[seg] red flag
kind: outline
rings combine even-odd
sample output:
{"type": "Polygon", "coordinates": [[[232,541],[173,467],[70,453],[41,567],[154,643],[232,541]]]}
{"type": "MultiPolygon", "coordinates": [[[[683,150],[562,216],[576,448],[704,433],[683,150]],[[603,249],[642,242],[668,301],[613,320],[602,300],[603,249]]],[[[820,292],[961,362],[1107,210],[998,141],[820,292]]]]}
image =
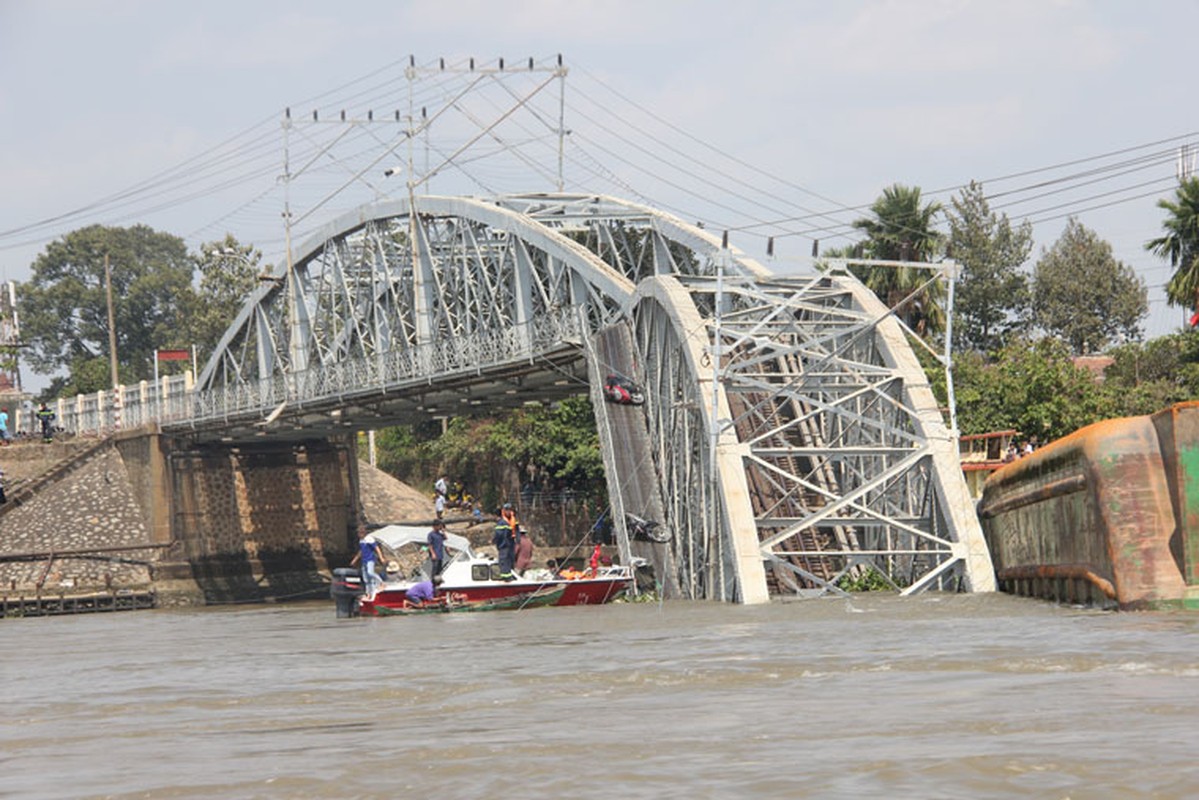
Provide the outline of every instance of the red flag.
{"type": "Polygon", "coordinates": [[[175,349],[171,350],[157,350],[157,359],[160,361],[183,361],[190,360],[191,355],[189,350],[184,349],[175,349]]]}
{"type": "Polygon", "coordinates": [[[1191,317],[1189,321],[1190,327],[1194,327],[1199,324],[1199,309],[1191,317]]]}

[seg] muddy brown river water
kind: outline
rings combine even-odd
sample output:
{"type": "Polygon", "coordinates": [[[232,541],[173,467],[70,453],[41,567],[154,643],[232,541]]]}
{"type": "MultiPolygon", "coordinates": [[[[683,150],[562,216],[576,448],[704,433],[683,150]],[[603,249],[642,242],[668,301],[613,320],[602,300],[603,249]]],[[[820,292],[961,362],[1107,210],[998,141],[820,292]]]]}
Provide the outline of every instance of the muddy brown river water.
{"type": "Polygon", "coordinates": [[[331,603],[124,613],[0,621],[0,798],[620,798],[1188,798],[1199,794],[1199,613],[1103,613],[1004,596],[929,595],[911,599],[871,596],[744,607],[697,603],[633,604],[423,617],[337,620],[331,603]]]}

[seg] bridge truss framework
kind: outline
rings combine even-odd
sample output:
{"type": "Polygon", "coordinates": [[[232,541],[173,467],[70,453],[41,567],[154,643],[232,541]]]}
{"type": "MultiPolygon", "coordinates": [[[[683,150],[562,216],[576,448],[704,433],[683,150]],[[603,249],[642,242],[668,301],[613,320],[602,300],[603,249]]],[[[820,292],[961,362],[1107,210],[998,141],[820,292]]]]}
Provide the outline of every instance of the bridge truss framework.
{"type": "MultiPolygon", "coordinates": [[[[904,594],[934,589],[994,590],[990,562],[958,463],[956,445],[898,323],[872,293],[849,274],[780,278],[698,228],[660,211],[607,197],[541,193],[480,199],[426,197],[379,203],[337,218],[302,245],[292,260],[250,297],[185,401],[163,398],[161,386],[122,403],[126,422],[157,421],[166,429],[200,438],[299,437],[366,429],[425,416],[452,416],[584,393],[587,380],[586,339],[615,324],[632,327],[634,371],[647,390],[644,421],[653,453],[645,478],[656,482],[662,497],[675,585],[685,597],[756,603],[775,595],[836,593],[845,579],[872,576],[904,594]]],[[[616,519],[619,534],[628,556],[624,519],[616,519]]],[[[610,491],[619,492],[617,476],[608,475],[610,491]]]]}

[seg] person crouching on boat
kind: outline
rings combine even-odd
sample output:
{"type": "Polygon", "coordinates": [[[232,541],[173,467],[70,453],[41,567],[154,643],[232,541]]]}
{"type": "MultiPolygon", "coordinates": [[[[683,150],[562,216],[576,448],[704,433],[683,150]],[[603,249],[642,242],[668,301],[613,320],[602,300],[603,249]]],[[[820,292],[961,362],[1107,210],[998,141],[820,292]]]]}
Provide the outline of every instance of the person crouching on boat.
{"type": "Polygon", "coordinates": [[[436,578],[432,580],[421,581],[408,588],[405,593],[406,599],[406,605],[413,606],[421,606],[431,601],[435,598],[436,592],[434,580],[440,583],[440,579],[436,578]]]}
{"type": "Polygon", "coordinates": [[[361,562],[361,572],[366,600],[373,600],[377,590],[381,585],[383,581],[376,568],[382,562],[382,554],[378,543],[374,536],[368,532],[365,525],[360,525],[358,529],[359,549],[350,562],[353,567],[361,562]]]}

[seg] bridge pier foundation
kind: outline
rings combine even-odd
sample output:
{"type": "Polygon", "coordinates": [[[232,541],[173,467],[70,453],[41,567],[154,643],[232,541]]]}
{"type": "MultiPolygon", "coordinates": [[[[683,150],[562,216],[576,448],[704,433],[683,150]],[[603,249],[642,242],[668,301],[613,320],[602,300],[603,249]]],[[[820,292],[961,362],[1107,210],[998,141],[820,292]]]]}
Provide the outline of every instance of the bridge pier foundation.
{"type": "Polygon", "coordinates": [[[229,443],[199,445],[144,427],[95,442],[22,487],[21,497],[0,508],[0,588],[9,593],[52,591],[153,591],[162,605],[256,602],[327,596],[330,566],[347,563],[352,554],[352,532],[358,520],[358,476],[353,439],[345,437],[248,445],[229,443]]]}

